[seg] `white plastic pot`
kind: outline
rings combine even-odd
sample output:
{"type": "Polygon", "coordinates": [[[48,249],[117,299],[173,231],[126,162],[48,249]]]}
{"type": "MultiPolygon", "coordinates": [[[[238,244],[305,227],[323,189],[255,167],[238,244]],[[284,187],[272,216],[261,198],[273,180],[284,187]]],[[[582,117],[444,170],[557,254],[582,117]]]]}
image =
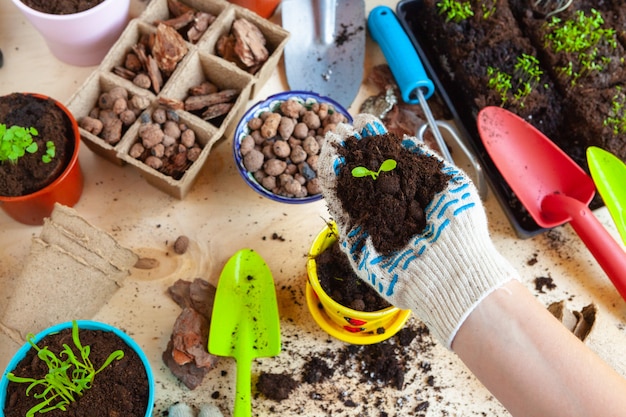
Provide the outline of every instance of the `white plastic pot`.
{"type": "Polygon", "coordinates": [[[43,13],[27,6],[20,0],[11,0],[43,37],[53,55],[60,60],[69,64],[79,66],[90,66],[100,64],[102,60],[111,47],[117,40],[128,23],[130,0],[106,0],[91,9],[78,13],[66,15],[59,15],[43,13]]]}

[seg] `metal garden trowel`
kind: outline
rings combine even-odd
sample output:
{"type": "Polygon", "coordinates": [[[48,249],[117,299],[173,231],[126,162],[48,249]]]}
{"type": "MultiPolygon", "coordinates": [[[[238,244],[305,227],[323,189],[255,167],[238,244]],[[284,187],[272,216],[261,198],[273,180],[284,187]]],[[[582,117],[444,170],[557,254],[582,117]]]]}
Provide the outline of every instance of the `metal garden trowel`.
{"type": "Polygon", "coordinates": [[[282,12],[282,26],[291,33],[284,51],[284,56],[287,78],[290,89],[295,90],[311,91],[334,100],[348,109],[356,96],[363,79],[366,28],[365,7],[364,0],[283,0],[281,6],[282,12]]]}

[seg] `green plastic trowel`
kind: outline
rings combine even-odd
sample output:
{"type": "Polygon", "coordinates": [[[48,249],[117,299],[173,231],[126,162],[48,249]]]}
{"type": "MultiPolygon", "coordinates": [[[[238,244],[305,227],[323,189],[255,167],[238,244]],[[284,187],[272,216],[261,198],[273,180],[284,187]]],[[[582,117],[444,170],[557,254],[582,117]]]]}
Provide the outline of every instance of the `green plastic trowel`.
{"type": "Polygon", "coordinates": [[[237,366],[236,389],[233,417],[251,417],[251,371],[253,358],[277,356],[281,349],[280,326],[275,287],[271,272],[265,262],[258,253],[251,249],[242,249],[234,254],[228,261],[221,272],[214,301],[209,337],[208,349],[211,354],[235,358],[237,366]]]}
{"type": "Polygon", "coordinates": [[[610,152],[595,146],[587,148],[586,153],[590,172],[597,189],[614,221],[617,229],[626,245],[626,164],[610,152]]]}

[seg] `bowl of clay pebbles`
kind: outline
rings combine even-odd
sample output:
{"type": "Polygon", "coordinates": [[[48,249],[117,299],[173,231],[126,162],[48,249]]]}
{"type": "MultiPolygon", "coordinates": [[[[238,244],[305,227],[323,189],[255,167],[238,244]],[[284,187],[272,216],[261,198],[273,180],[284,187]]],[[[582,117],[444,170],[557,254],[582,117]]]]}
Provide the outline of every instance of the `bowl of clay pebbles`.
{"type": "Polygon", "coordinates": [[[334,129],[339,123],[352,123],[352,117],[341,105],[329,98],[318,95],[312,92],[296,91],[287,91],[270,96],[266,99],[255,104],[243,115],[235,130],[233,142],[233,151],[237,167],[243,178],[251,188],[261,195],[275,201],[294,204],[314,202],[323,199],[317,177],[317,161],[321,145],[327,131],[334,129]]]}

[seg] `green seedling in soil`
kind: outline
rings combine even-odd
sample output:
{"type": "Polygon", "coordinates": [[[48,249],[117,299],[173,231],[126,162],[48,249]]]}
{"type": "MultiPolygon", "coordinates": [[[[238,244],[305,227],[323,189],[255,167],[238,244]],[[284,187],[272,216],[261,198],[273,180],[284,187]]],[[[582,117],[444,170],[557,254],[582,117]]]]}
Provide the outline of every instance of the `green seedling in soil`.
{"type": "Polygon", "coordinates": [[[540,81],[543,72],[539,66],[539,60],[531,55],[523,54],[517,58],[517,61],[514,67],[514,75],[508,74],[494,67],[488,67],[487,74],[489,78],[488,83],[488,87],[497,91],[500,95],[502,106],[507,102],[509,91],[513,90],[514,86],[517,86],[513,95],[515,100],[522,108],[524,104],[524,99],[528,96],[540,81]]]}
{"type": "Polygon", "coordinates": [[[496,0],[493,0],[491,6],[489,6],[485,3],[481,4],[483,19],[487,19],[493,15],[496,11],[496,0]]]}
{"type": "Polygon", "coordinates": [[[544,38],[547,47],[551,47],[556,53],[563,52],[575,55],[577,59],[577,64],[580,68],[579,72],[574,69],[574,63],[570,62],[565,66],[558,68],[561,73],[571,78],[571,84],[575,85],[579,77],[594,71],[602,71],[610,58],[599,55],[599,46],[606,45],[613,49],[617,48],[616,30],[609,28],[603,28],[604,20],[597,10],[591,8],[590,15],[586,15],[584,11],[576,11],[575,18],[564,21],[554,15],[547,24],[549,31],[544,38]]]}
{"type": "Polygon", "coordinates": [[[371,176],[375,181],[381,172],[387,172],[391,171],[396,168],[397,164],[395,160],[391,159],[386,159],[381,165],[378,171],[373,171],[361,166],[353,168],[351,172],[352,176],[358,178],[360,177],[371,176]]]}
{"type": "Polygon", "coordinates": [[[451,22],[459,23],[465,20],[474,15],[471,5],[469,1],[445,0],[436,3],[439,10],[439,14],[446,14],[446,22],[451,22]]]}
{"type": "MultiPolygon", "coordinates": [[[[37,129],[33,127],[24,127],[15,125],[8,127],[4,124],[0,124],[0,162],[8,161],[12,163],[17,163],[19,159],[27,153],[33,154],[39,150],[38,145],[32,138],[38,135],[37,129]]],[[[46,150],[42,157],[43,163],[49,163],[56,154],[56,149],[53,141],[46,141],[46,150]]]]}
{"type": "Polygon", "coordinates": [[[604,126],[610,127],[615,135],[618,135],[626,133],[626,98],[622,91],[621,86],[616,86],[616,93],[613,98],[611,106],[610,115],[603,122],[604,126]]]}
{"type": "Polygon", "coordinates": [[[120,350],[114,351],[97,371],[89,358],[90,346],[82,346],[79,337],[79,330],[77,322],[72,321],[72,338],[79,355],[68,345],[64,344],[64,349],[57,355],[46,347],[40,348],[32,341],[34,334],[27,335],[27,342],[37,351],[37,356],[48,366],[48,372],[41,380],[28,377],[19,377],[10,372],[6,376],[8,380],[18,383],[29,383],[25,393],[29,395],[37,387],[40,392],[33,393],[34,398],[42,401],[27,412],[26,417],[31,417],[38,413],[42,414],[57,409],[67,412],[67,406],[81,396],[91,387],[95,376],[115,360],[121,360],[124,356],[124,352],[120,350]]]}

